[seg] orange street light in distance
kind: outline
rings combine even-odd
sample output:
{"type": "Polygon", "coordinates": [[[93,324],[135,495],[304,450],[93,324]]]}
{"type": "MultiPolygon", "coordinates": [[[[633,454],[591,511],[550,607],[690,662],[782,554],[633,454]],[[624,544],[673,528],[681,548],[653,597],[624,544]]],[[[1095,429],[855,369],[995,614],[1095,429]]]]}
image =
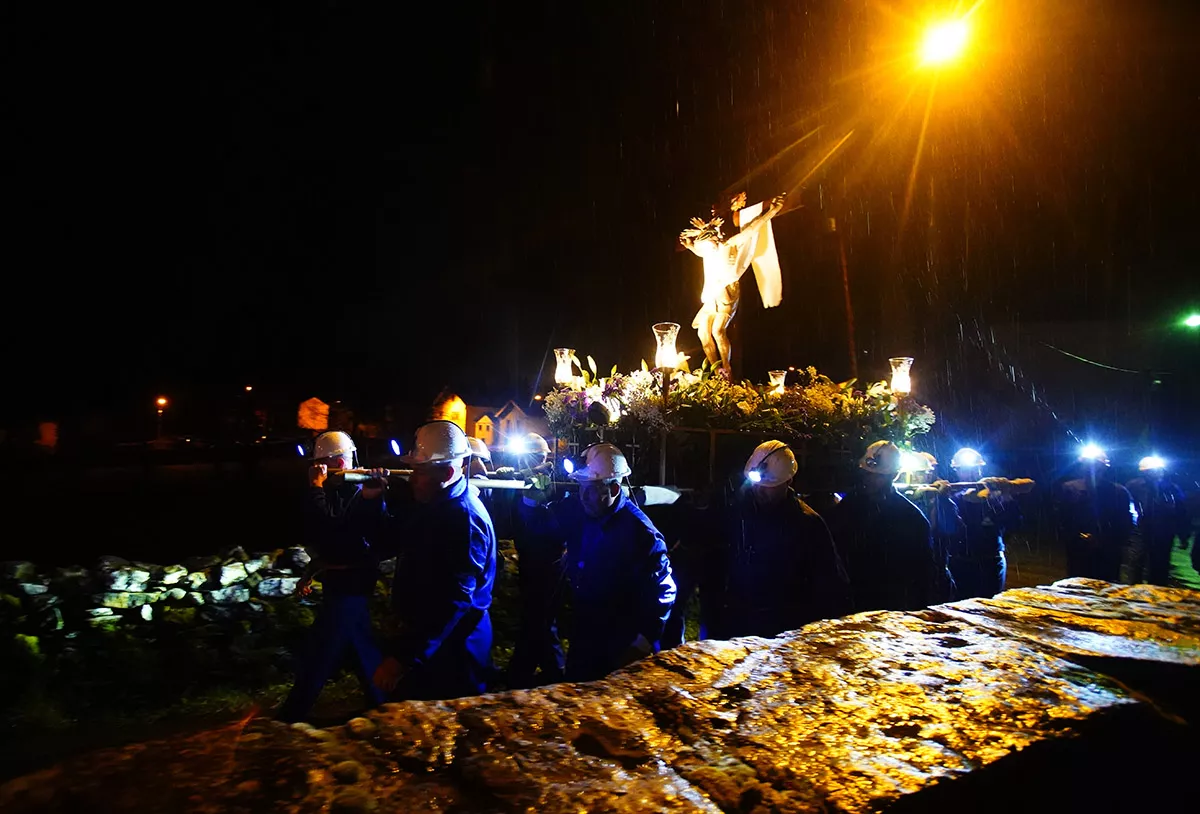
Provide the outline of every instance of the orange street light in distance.
{"type": "Polygon", "coordinates": [[[160,409],[166,407],[169,401],[164,397],[161,396],[156,399],[156,404],[160,409]]]}

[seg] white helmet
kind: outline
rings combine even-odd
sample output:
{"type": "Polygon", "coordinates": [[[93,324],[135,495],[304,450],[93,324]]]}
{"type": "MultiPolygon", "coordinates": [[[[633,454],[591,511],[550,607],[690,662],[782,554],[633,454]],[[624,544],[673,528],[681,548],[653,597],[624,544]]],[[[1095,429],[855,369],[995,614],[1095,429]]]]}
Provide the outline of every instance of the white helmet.
{"type": "Polygon", "coordinates": [[[906,450],[901,452],[901,471],[916,474],[926,473],[934,471],[938,463],[937,459],[930,453],[926,452],[911,452],[906,450]]]}
{"type": "Polygon", "coordinates": [[[985,466],[986,462],[978,451],[970,448],[962,448],[957,451],[952,458],[950,465],[953,469],[968,468],[981,468],[985,466]]]}
{"type": "Polygon", "coordinates": [[[473,437],[468,437],[467,441],[472,455],[490,463],[491,461],[491,455],[486,443],[480,439],[473,437]]]}
{"type": "Polygon", "coordinates": [[[400,457],[401,462],[412,466],[436,463],[453,463],[460,466],[463,459],[470,456],[472,452],[467,436],[457,424],[447,420],[435,420],[422,425],[416,432],[414,452],[400,457]]]}
{"type": "Polygon", "coordinates": [[[859,464],[860,468],[866,471],[893,476],[899,473],[901,466],[901,452],[895,444],[887,441],[876,441],[869,446],[859,464]]]}
{"type": "Polygon", "coordinates": [[[539,434],[535,432],[528,432],[524,438],[524,447],[526,454],[550,454],[551,450],[546,440],[539,434]]]}
{"type": "Polygon", "coordinates": [[[612,443],[599,443],[588,448],[582,453],[585,465],[569,475],[571,479],[578,482],[586,482],[619,480],[631,474],[631,470],[623,453],[612,443]]]}
{"type": "Polygon", "coordinates": [[[347,433],[339,431],[327,431],[318,435],[314,441],[313,448],[312,460],[316,460],[351,455],[356,451],[356,447],[351,438],[347,433]]]}
{"type": "Polygon", "coordinates": [[[1138,468],[1139,472],[1165,470],[1167,467],[1166,461],[1158,455],[1151,455],[1140,459],[1138,468]]]}
{"type": "Polygon", "coordinates": [[[777,486],[789,483],[798,471],[798,465],[794,454],[786,444],[777,440],[770,440],[759,445],[747,460],[744,470],[746,478],[753,484],[765,486],[777,486]]]}

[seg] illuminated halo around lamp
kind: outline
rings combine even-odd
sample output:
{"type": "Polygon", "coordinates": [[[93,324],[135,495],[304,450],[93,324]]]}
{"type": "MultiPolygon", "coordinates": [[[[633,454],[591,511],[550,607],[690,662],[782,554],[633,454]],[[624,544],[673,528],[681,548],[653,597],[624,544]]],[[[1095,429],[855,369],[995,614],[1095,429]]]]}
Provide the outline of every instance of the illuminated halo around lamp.
{"type": "Polygon", "coordinates": [[[575,379],[573,365],[574,349],[566,348],[556,348],[554,351],[556,359],[555,378],[555,383],[559,385],[569,385],[573,383],[575,379]]]}
{"type": "Polygon", "coordinates": [[[676,348],[676,342],[680,328],[680,324],[669,322],[661,322],[652,326],[657,345],[654,367],[658,369],[674,369],[678,367],[680,362],[680,355],[676,348]]]}
{"type": "Polygon", "coordinates": [[[1081,447],[1079,454],[1079,459],[1101,463],[1105,465],[1109,464],[1108,456],[1103,448],[1094,442],[1088,442],[1081,447]]]}
{"type": "Polygon", "coordinates": [[[889,359],[892,374],[890,387],[893,393],[900,395],[908,395],[912,389],[910,371],[914,361],[914,357],[894,357],[889,359]]]}

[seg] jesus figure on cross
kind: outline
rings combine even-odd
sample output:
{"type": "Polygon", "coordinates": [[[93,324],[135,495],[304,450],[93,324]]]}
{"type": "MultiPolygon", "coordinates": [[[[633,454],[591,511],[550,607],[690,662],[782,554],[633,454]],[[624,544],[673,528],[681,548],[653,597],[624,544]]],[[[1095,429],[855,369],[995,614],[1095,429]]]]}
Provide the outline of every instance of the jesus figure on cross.
{"type": "Polygon", "coordinates": [[[783,209],[785,195],[775,197],[767,208],[761,203],[744,210],[745,197],[744,192],[732,201],[731,208],[737,214],[741,209],[742,230],[726,239],[722,233],[723,219],[715,217],[708,221],[698,218],[691,219],[692,227],[680,233],[680,243],[704,261],[704,283],[701,295],[701,306],[691,325],[697,331],[709,364],[727,379],[732,379],[730,343],[727,329],[735,314],[740,297],[740,278],[747,268],[753,265],[764,307],[773,307],[781,302],[781,275],[770,220],[783,209]],[[748,213],[752,220],[745,222],[748,213]]]}

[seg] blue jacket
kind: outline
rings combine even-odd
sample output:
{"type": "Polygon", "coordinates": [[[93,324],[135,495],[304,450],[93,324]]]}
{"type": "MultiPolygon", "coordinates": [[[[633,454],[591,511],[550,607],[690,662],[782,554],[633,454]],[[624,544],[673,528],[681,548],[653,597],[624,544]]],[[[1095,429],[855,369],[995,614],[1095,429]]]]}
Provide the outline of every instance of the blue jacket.
{"type": "Polygon", "coordinates": [[[1177,536],[1186,543],[1191,531],[1191,523],[1184,494],[1176,484],[1166,479],[1156,482],[1150,478],[1140,477],[1129,482],[1126,487],[1136,501],[1139,512],[1138,526],[1143,530],[1143,535],[1155,542],[1172,541],[1177,536]]]}
{"type": "Polygon", "coordinates": [[[944,562],[940,562],[932,541],[930,524],[917,506],[890,487],[881,497],[872,497],[861,491],[853,492],[828,512],[826,519],[849,577],[855,612],[874,610],[916,610],[951,599],[950,582],[944,562]]]}
{"type": "Polygon", "coordinates": [[[1126,488],[1105,478],[1086,476],[1060,481],[1056,486],[1054,498],[1060,539],[1069,545],[1079,545],[1082,535],[1094,535],[1096,547],[1112,552],[1122,549],[1127,545],[1137,524],[1137,518],[1134,499],[1126,488]]]}
{"type": "Polygon", "coordinates": [[[656,650],[675,599],[676,589],[664,539],[644,513],[622,493],[611,512],[601,518],[588,517],[578,497],[569,497],[551,506],[523,507],[522,517],[529,532],[565,544],[565,570],[571,585],[573,624],[567,663],[568,680],[595,680],[620,667],[622,654],[641,636],[656,650]]]}
{"type": "Polygon", "coordinates": [[[820,619],[834,618],[850,612],[849,583],[824,520],[789,489],[785,499],[766,505],[757,504],[750,489],[743,486],[726,505],[718,504],[708,511],[701,534],[719,535],[710,551],[702,593],[705,628],[701,637],[726,639],[741,636],[774,636],[820,619]]]}
{"type": "Polygon", "coordinates": [[[388,535],[400,554],[393,584],[393,608],[401,629],[389,644],[388,653],[426,677],[422,683],[430,687],[443,684],[450,689],[443,697],[483,691],[483,684],[491,670],[491,630],[488,615],[497,568],[497,545],[491,519],[478,497],[472,494],[465,479],[459,479],[442,500],[431,504],[414,504],[392,522],[388,535]]]}
{"type": "Polygon", "coordinates": [[[313,558],[329,568],[318,575],[326,595],[337,596],[356,595],[369,596],[373,594],[379,577],[378,566],[381,558],[367,539],[381,513],[381,507],[361,499],[359,485],[344,484],[310,487],[304,505],[304,545],[313,558]]]}
{"type": "Polygon", "coordinates": [[[953,497],[966,532],[952,551],[952,557],[956,559],[995,562],[1005,553],[1004,535],[1020,527],[1022,514],[1016,501],[1010,497],[993,497],[986,499],[973,498],[970,493],[961,493],[953,497]]]}

